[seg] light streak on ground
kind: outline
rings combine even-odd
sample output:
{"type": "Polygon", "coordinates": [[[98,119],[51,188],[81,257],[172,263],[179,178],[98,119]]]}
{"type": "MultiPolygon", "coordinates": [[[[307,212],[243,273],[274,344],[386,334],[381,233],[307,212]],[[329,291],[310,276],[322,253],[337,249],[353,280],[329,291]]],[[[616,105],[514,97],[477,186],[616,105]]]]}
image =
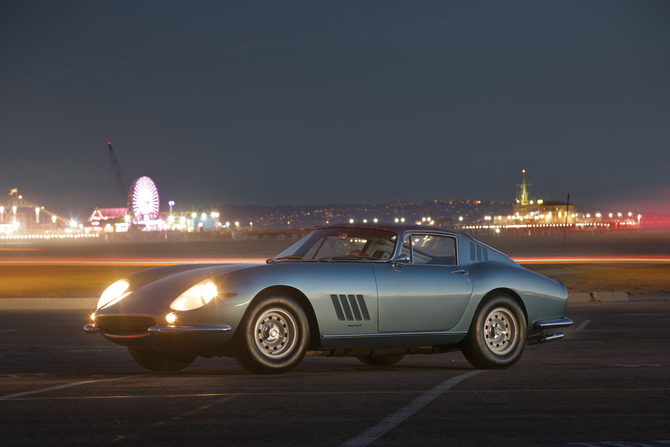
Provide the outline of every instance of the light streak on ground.
{"type": "Polygon", "coordinates": [[[0,258],[0,265],[69,265],[73,266],[80,265],[121,266],[157,266],[181,264],[264,264],[267,258],[38,258],[17,258],[13,259],[7,258],[0,258]]]}
{"type": "MultiPolygon", "coordinates": [[[[93,258],[84,257],[68,258],[23,258],[0,258],[0,265],[68,265],[73,266],[82,265],[93,266],[159,266],[181,264],[264,264],[267,258],[93,258]]],[[[520,264],[600,264],[623,263],[658,264],[670,264],[670,256],[557,256],[555,257],[514,257],[513,260],[520,264]]]]}
{"type": "Polygon", "coordinates": [[[559,256],[555,257],[523,257],[511,258],[519,264],[598,264],[621,263],[642,263],[647,264],[666,263],[670,263],[670,256],[559,256]]]}

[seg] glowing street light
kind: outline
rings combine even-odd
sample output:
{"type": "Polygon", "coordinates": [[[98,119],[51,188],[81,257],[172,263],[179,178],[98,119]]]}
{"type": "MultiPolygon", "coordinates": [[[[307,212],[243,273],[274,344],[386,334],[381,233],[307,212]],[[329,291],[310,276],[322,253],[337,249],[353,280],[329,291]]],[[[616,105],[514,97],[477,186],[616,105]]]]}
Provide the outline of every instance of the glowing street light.
{"type": "Polygon", "coordinates": [[[72,219],[69,224],[71,228],[77,228],[77,224],[76,220],[72,219]]]}
{"type": "Polygon", "coordinates": [[[56,223],[57,217],[56,215],[52,215],[52,218],[51,219],[53,224],[55,224],[56,223]]]}
{"type": "Polygon", "coordinates": [[[170,209],[170,214],[172,214],[173,210],[173,205],[174,207],[175,203],[174,201],[170,201],[168,202],[170,209]]]}
{"type": "Polygon", "coordinates": [[[355,223],[354,222],[354,219],[350,219],[349,222],[351,224],[355,223]]]}

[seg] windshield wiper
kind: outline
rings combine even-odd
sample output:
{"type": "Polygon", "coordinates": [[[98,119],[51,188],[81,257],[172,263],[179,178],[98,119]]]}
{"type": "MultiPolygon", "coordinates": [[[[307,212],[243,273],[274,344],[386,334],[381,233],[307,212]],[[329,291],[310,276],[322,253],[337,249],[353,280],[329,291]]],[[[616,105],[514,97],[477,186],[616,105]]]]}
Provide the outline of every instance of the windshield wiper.
{"type": "Polygon", "coordinates": [[[358,256],[354,257],[350,256],[341,256],[337,257],[326,257],[318,259],[319,262],[324,262],[340,260],[350,260],[348,261],[357,260],[378,260],[380,259],[374,257],[368,256],[358,256]]]}
{"type": "Polygon", "coordinates": [[[286,261],[290,261],[303,260],[303,258],[302,257],[287,255],[275,258],[267,259],[266,262],[268,264],[276,262],[286,261]]]}

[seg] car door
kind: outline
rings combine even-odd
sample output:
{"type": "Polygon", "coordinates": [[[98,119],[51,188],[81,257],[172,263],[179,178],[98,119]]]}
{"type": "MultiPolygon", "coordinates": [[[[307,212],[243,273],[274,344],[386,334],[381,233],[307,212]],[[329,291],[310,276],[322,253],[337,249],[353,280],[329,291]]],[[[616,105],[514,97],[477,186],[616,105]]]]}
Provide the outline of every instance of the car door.
{"type": "Polygon", "coordinates": [[[405,236],[402,251],[410,256],[410,264],[391,263],[377,266],[373,269],[377,284],[379,317],[379,332],[410,332],[445,331],[455,326],[463,314],[472,294],[473,285],[466,271],[458,266],[457,239],[451,236],[427,233],[415,233],[405,236]]]}

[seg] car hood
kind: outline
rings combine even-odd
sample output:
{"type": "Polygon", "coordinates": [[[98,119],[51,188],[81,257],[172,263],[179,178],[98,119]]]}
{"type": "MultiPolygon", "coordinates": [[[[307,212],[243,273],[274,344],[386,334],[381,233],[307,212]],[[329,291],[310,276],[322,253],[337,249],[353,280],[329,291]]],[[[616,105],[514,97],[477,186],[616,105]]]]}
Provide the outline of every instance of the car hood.
{"type": "Polygon", "coordinates": [[[170,311],[169,305],[186,290],[198,283],[207,279],[211,279],[220,284],[226,274],[238,270],[256,268],[260,266],[253,264],[189,264],[153,268],[129,275],[126,279],[130,284],[129,289],[130,293],[119,302],[96,311],[96,315],[116,314],[135,315],[150,315],[163,314],[170,311]]]}

